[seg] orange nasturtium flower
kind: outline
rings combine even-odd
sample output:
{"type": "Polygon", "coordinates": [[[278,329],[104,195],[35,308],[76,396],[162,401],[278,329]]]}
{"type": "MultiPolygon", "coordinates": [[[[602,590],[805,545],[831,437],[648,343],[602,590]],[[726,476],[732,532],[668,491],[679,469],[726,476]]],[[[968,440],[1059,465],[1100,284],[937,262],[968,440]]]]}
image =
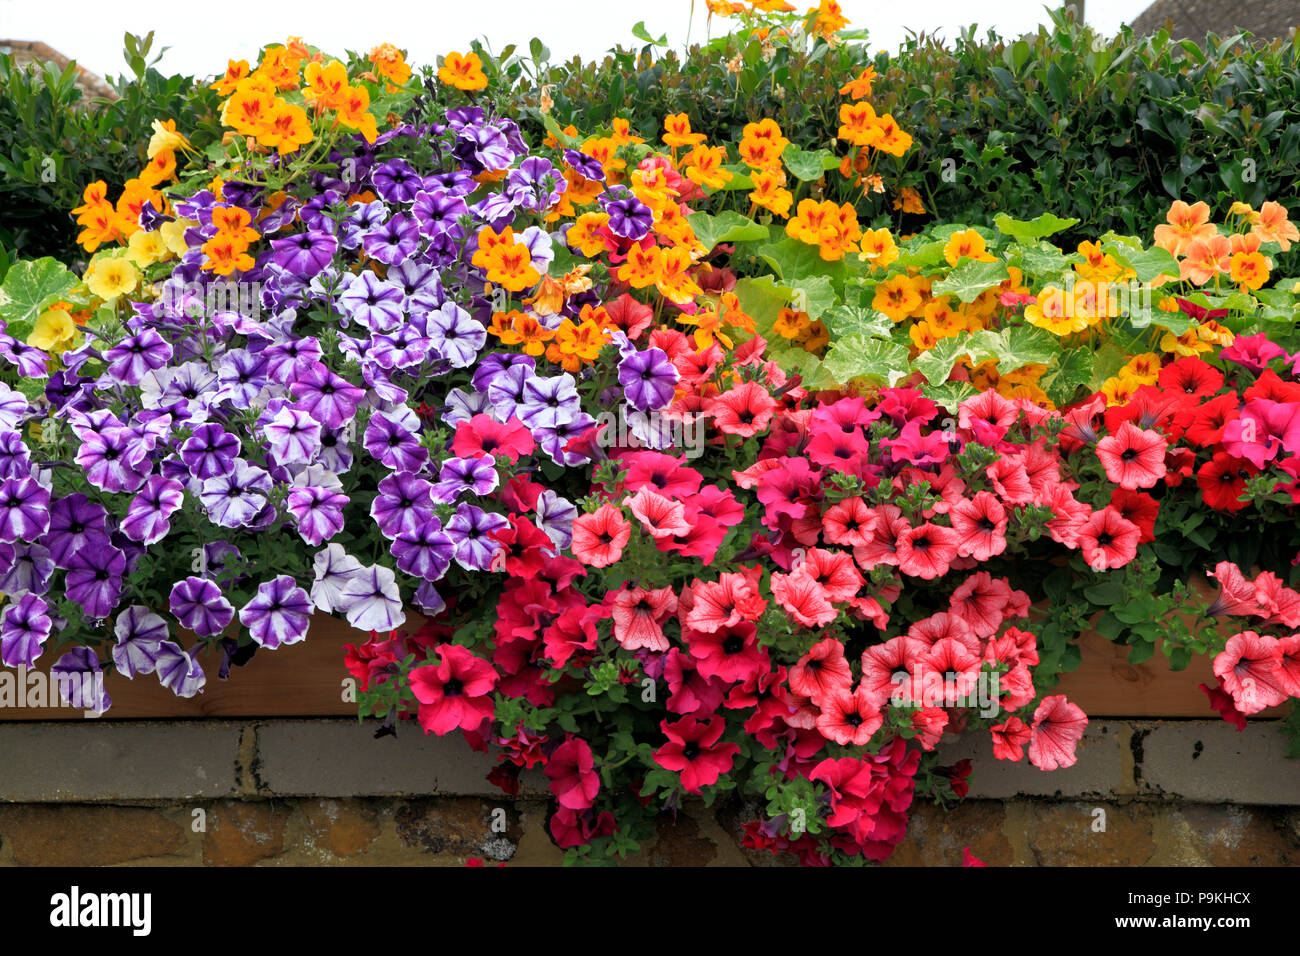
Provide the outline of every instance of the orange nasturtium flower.
{"type": "Polygon", "coordinates": [[[607,225],[609,218],[608,214],[601,212],[593,212],[580,215],[568,231],[565,237],[567,243],[580,251],[586,257],[594,257],[607,250],[606,238],[598,232],[607,225]]]}
{"type": "Polygon", "coordinates": [[[733,178],[733,174],[722,167],[726,160],[726,146],[709,147],[697,144],[683,159],[682,164],[688,179],[700,186],[715,189],[721,188],[733,178]]]}
{"type": "Polygon", "coordinates": [[[488,226],[479,232],[479,247],[472,257],[472,264],[485,270],[488,282],[498,284],[513,292],[518,292],[536,285],[541,279],[540,273],[531,265],[531,254],[527,244],[515,242],[513,232],[508,226],[498,235],[488,226]]]}
{"type": "Polygon", "coordinates": [[[369,51],[368,58],[375,67],[377,72],[391,83],[399,86],[405,85],[411,76],[411,68],[406,62],[402,51],[392,44],[385,42],[369,51]]]}
{"type": "Polygon", "coordinates": [[[809,30],[818,32],[827,37],[842,29],[848,25],[849,21],[843,14],[841,7],[835,0],[820,0],[819,7],[809,10],[809,15],[812,19],[809,30]]]}
{"type": "Polygon", "coordinates": [[[869,261],[873,268],[886,268],[896,260],[900,254],[894,239],[887,228],[865,231],[860,242],[859,260],[869,261]]]}
{"type": "Polygon", "coordinates": [[[880,283],[876,287],[871,307],[883,313],[896,322],[902,321],[923,302],[922,297],[912,279],[906,275],[898,274],[880,283]]]}
{"type": "Polygon", "coordinates": [[[635,289],[645,288],[658,282],[663,273],[663,252],[657,245],[637,245],[630,246],[624,264],[618,268],[617,276],[620,281],[626,281],[635,289]]]}
{"type": "Polygon", "coordinates": [[[683,113],[667,115],[664,121],[665,132],[661,140],[672,148],[692,146],[705,142],[705,134],[692,132],[688,113],[683,113]]]}
{"type": "Polygon", "coordinates": [[[346,92],[349,88],[347,72],[343,63],[333,59],[329,64],[323,65],[317,62],[308,63],[303,75],[307,85],[303,89],[304,100],[318,109],[338,109],[344,102],[346,92]]]}
{"type": "Polygon", "coordinates": [[[224,74],[211,84],[209,88],[217,91],[220,96],[228,96],[234,92],[239,82],[249,76],[251,68],[247,60],[228,60],[228,65],[224,74]]]}
{"type": "Polygon", "coordinates": [[[216,208],[212,209],[212,222],[217,231],[238,242],[242,242],[245,246],[259,238],[259,232],[250,227],[251,215],[247,210],[234,206],[216,208]]]}
{"type": "Polygon", "coordinates": [[[261,133],[274,109],[277,99],[273,92],[248,83],[246,80],[226,102],[223,108],[222,119],[224,124],[232,127],[241,134],[248,136],[256,136],[261,133]]]}
{"type": "Polygon", "coordinates": [[[664,297],[680,305],[688,303],[703,291],[689,274],[689,270],[694,264],[689,252],[680,246],[664,250],[660,262],[660,273],[656,281],[656,287],[664,297]]]}
{"type": "Polygon", "coordinates": [[[1209,222],[1210,208],[1205,202],[1200,201],[1190,206],[1181,200],[1175,200],[1167,213],[1167,224],[1158,225],[1154,231],[1154,239],[1156,244],[1178,258],[1187,253],[1192,243],[1197,240],[1207,240],[1217,234],[1217,228],[1209,222]]]}
{"type": "Polygon", "coordinates": [[[953,233],[944,248],[944,256],[949,265],[955,267],[964,258],[985,262],[994,261],[994,257],[987,253],[985,240],[979,233],[972,229],[968,229],[953,233]]]}
{"type": "Polygon", "coordinates": [[[748,195],[751,202],[766,209],[783,218],[788,218],[790,208],[793,202],[793,194],[785,188],[786,178],[784,171],[778,168],[756,170],[750,175],[755,189],[748,195]]]}
{"type": "Polygon", "coordinates": [[[867,66],[858,76],[839,89],[839,93],[849,97],[853,100],[861,100],[870,96],[872,84],[877,75],[872,66],[867,66]]]}
{"type": "Polygon", "coordinates": [[[876,128],[880,133],[879,137],[873,144],[874,148],[887,153],[896,157],[902,157],[911,146],[913,142],[912,136],[901,129],[891,114],[882,114],[876,121],[876,128]]]}
{"type": "Polygon", "coordinates": [[[218,275],[227,276],[236,270],[241,271],[251,270],[256,262],[247,252],[247,243],[219,232],[203,244],[202,250],[207,258],[201,267],[206,270],[210,270],[218,275]]]}
{"type": "Polygon", "coordinates": [[[302,58],[284,46],[267,47],[257,72],[265,76],[279,90],[291,90],[299,87],[299,66],[302,58]]]}
{"type": "Polygon", "coordinates": [[[487,85],[487,77],[483,70],[481,59],[473,52],[463,55],[457,52],[449,52],[444,59],[444,65],[437,70],[438,81],[464,91],[472,91],[484,89],[487,85]]]}
{"type": "Polygon", "coordinates": [[[263,131],[259,134],[258,139],[262,145],[276,149],[280,155],[285,155],[312,141],[314,137],[308,116],[301,107],[279,99],[274,106],[263,131]]]}
{"type": "Polygon", "coordinates": [[[883,129],[878,124],[878,117],[870,103],[864,102],[842,103],[839,110],[840,126],[838,132],[838,138],[846,141],[855,146],[872,146],[881,141],[885,134],[883,129]]]}
{"type": "Polygon", "coordinates": [[[1228,237],[1216,234],[1203,239],[1194,239],[1186,247],[1186,257],[1180,265],[1180,278],[1196,285],[1204,285],[1217,275],[1228,271],[1231,252],[1231,244],[1228,237]]]}
{"type": "Polygon", "coordinates": [[[373,144],[378,137],[377,122],[374,116],[368,112],[369,104],[369,92],[363,87],[347,87],[337,111],[338,122],[345,127],[362,133],[367,142],[373,144]]]}
{"type": "Polygon", "coordinates": [[[925,214],[925,210],[922,204],[919,192],[914,187],[906,186],[900,188],[898,197],[893,201],[893,210],[901,210],[905,213],[919,215],[925,214]]]}

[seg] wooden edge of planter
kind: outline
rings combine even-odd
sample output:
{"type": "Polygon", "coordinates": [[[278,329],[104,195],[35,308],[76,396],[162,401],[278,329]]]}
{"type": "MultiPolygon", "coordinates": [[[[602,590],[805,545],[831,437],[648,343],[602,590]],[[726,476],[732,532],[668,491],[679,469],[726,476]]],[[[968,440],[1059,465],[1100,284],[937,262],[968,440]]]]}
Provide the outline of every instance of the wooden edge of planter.
{"type": "MultiPolygon", "coordinates": [[[[366,640],[366,635],[336,618],[318,615],[305,642],[270,651],[259,651],[246,666],[233,668],[228,682],[217,681],[218,658],[214,652],[204,663],[210,679],[204,692],[190,699],[177,698],[151,675],[129,680],[116,673],[109,675],[105,685],[114,703],[102,719],[195,719],[301,717],[355,717],[357,708],[347,691],[351,683],[344,664],[343,645],[366,640]]],[[[1196,657],[1184,671],[1174,673],[1161,653],[1138,666],[1127,662],[1127,649],[1091,632],[1079,639],[1082,660],[1078,670],[1063,676],[1054,693],[1064,694],[1092,717],[1130,717],[1211,718],[1215,715],[1197,684],[1214,682],[1209,657],[1196,657]]],[[[84,719],[84,712],[65,706],[25,706],[33,700],[33,686],[51,689],[47,671],[55,656],[25,676],[29,687],[19,690],[18,671],[0,671],[0,721],[84,719]],[[23,694],[21,705],[12,695],[23,694]]],[[[1273,708],[1256,716],[1266,718],[1284,715],[1285,708],[1273,708]]],[[[407,626],[419,627],[414,619],[407,626]]]]}

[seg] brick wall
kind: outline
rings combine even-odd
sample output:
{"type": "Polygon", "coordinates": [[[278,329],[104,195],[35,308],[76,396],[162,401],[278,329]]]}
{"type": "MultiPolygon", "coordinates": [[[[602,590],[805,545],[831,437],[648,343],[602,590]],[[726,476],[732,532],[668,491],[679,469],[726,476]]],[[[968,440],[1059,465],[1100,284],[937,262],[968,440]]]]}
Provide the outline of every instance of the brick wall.
{"type": "MultiPolygon", "coordinates": [[[[525,774],[519,799],[509,801],[483,779],[491,763],[455,739],[425,738],[413,732],[378,740],[356,721],[321,719],[289,721],[122,722],[28,723],[0,727],[0,864],[9,865],[461,865],[467,857],[556,866],[563,858],[544,833],[547,805],[544,777],[525,774]]],[[[1074,768],[1049,774],[990,760],[981,741],[965,740],[946,750],[945,757],[972,756],[971,798],[951,811],[918,804],[908,836],[889,863],[899,865],[954,865],[967,845],[990,865],[1169,865],[1286,864],[1300,862],[1300,763],[1285,759],[1284,740],[1271,722],[1254,723],[1241,735],[1221,721],[1105,721],[1091,725],[1074,768]]],[[[690,805],[674,820],[666,820],[634,865],[770,865],[780,861],[739,847],[739,824],[754,817],[753,807],[690,805]]]]}

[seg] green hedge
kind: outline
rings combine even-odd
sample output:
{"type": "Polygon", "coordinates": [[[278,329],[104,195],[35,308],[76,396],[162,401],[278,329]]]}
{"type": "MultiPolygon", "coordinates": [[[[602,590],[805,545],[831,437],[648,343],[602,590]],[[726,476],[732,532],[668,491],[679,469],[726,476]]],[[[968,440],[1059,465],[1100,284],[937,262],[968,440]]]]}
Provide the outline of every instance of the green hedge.
{"type": "MultiPolygon", "coordinates": [[[[1259,45],[1240,35],[1199,44],[1172,41],[1166,33],[1137,38],[1127,28],[1106,39],[1055,12],[1052,23],[1017,41],[965,32],[949,49],[927,38],[912,39],[892,55],[873,51],[865,31],[847,32],[835,47],[821,40],[803,50],[734,35],[718,37],[680,57],[639,31],[644,47],[615,51],[599,62],[551,63],[547,49],[535,39],[526,52],[510,46],[494,59],[478,47],[489,73],[504,73],[513,92],[492,105],[518,117],[531,139],[544,135],[538,93],[544,86],[553,100],[552,117],[588,133],[623,115],[646,137],[658,137],[665,114],[683,112],[715,142],[736,142],[745,123],[771,115],[795,143],[831,145],[838,127],[839,87],[870,62],[878,73],[871,100],[879,112],[892,112],[916,144],[902,160],[887,159],[882,173],[891,189],[907,184],[920,190],[928,215],[897,220],[896,227],[911,231],[930,219],[989,223],[999,211],[1029,219],[1045,211],[1082,220],[1070,243],[1108,231],[1147,234],[1174,198],[1203,199],[1221,211],[1232,201],[1300,203],[1300,40],[1259,45]]],[[[211,120],[217,99],[201,80],[163,76],[145,65],[137,47],[135,78],[117,81],[118,102],[87,104],[66,74],[19,71],[0,59],[0,257],[54,255],[69,261],[79,256],[69,210],[87,183],[104,178],[114,191],[141,166],[153,118],[177,118],[183,130],[211,120]],[[55,181],[43,181],[46,156],[55,158],[55,181]]],[[[435,101],[444,91],[430,83],[435,101]]]]}

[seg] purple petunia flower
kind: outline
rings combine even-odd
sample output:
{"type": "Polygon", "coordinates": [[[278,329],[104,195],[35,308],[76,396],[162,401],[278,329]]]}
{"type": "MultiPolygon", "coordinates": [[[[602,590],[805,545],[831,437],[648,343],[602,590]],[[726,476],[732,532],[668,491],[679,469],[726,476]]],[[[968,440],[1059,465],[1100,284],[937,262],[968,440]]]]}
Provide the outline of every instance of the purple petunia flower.
{"type": "Polygon", "coordinates": [[[287,387],[302,372],[319,362],[323,353],[318,340],[314,337],[305,337],[300,339],[291,339],[268,347],[260,353],[267,360],[266,374],[269,379],[287,387]]]}
{"type": "Polygon", "coordinates": [[[268,649],[276,649],[282,645],[295,643],[304,640],[314,608],[307,593],[289,575],[279,575],[271,581],[259,585],[257,595],[239,611],[239,620],[249,629],[252,639],[259,645],[268,649]]]}
{"type": "Polygon", "coordinates": [[[373,336],[373,349],[370,353],[375,363],[385,370],[407,369],[420,364],[427,358],[433,343],[431,338],[421,335],[414,325],[408,325],[399,328],[391,334],[373,336]]]}
{"type": "MultiPolygon", "coordinates": [[[[344,221],[340,224],[339,235],[341,244],[347,249],[356,249],[361,243],[366,234],[382,225],[391,212],[383,202],[377,200],[369,203],[359,203],[354,206],[344,221]]],[[[332,270],[328,268],[313,280],[313,284],[329,274],[332,270]]]]}
{"type": "Polygon", "coordinates": [[[548,160],[540,157],[528,157],[508,174],[505,186],[505,192],[516,206],[534,212],[541,212],[556,204],[560,200],[565,188],[565,179],[548,160]]]}
{"type": "Polygon", "coordinates": [[[133,679],[137,674],[149,674],[155,671],[160,643],[170,637],[165,621],[146,607],[138,605],[131,605],[117,617],[114,630],[118,641],[112,648],[112,657],[118,671],[129,679],[133,679]]]}
{"type": "Polygon", "coordinates": [[[31,463],[29,451],[19,432],[10,430],[2,430],[0,434],[0,478],[18,478],[31,474],[31,463]]]}
{"type": "Polygon", "coordinates": [[[397,473],[384,478],[378,485],[378,494],[372,502],[370,513],[385,536],[391,540],[404,531],[413,530],[433,517],[432,483],[411,473],[397,473]]]}
{"type": "Polygon", "coordinates": [[[665,352],[657,348],[649,348],[623,358],[618,365],[618,378],[623,387],[628,403],[633,407],[642,411],[659,410],[671,402],[680,375],[665,352]]]}
{"type": "Polygon", "coordinates": [[[85,616],[92,620],[103,620],[109,616],[116,605],[122,591],[122,578],[126,571],[126,558],[122,551],[112,545],[75,552],[68,560],[69,568],[65,576],[65,592],[67,597],[81,607],[85,616]]]}
{"type": "Polygon", "coordinates": [[[464,368],[473,364],[487,340],[486,328],[453,302],[446,302],[438,310],[430,312],[426,317],[425,330],[430,340],[432,349],[456,368],[464,368]]]}
{"type": "Polygon", "coordinates": [[[371,180],[377,194],[386,201],[396,203],[410,203],[423,185],[423,179],[416,171],[409,162],[401,158],[394,158],[376,167],[371,174],[371,180]]]}
{"type": "Polygon", "coordinates": [[[396,559],[397,567],[408,574],[429,581],[440,580],[450,566],[455,546],[450,536],[441,530],[437,519],[433,518],[414,529],[402,532],[394,538],[389,550],[396,559]]]}
{"type": "Polygon", "coordinates": [[[433,487],[434,500],[444,503],[453,503],[461,494],[470,493],[478,495],[487,495],[499,485],[499,478],[493,459],[487,456],[467,458],[450,458],[442,462],[439,474],[439,481],[433,487]]]}
{"type": "Polygon", "coordinates": [[[160,643],[156,657],[156,670],[160,684],[178,697],[191,698],[202,691],[206,683],[206,675],[196,656],[192,657],[175,642],[168,640],[160,643]]]}
{"type": "Polygon", "coordinates": [[[600,161],[575,149],[565,149],[562,154],[565,162],[579,174],[588,180],[599,181],[605,181],[605,172],[600,161]]]}
{"type": "Polygon", "coordinates": [[[522,353],[510,353],[492,352],[482,357],[475,366],[472,378],[473,388],[480,392],[485,391],[497,375],[514,366],[523,365],[531,372],[535,371],[536,359],[532,356],[522,353]]]}
{"type": "Polygon", "coordinates": [[[45,534],[50,524],[50,492],[29,475],[19,478],[8,478],[0,483],[0,542],[12,543],[20,540],[30,542],[45,534]]]}
{"type": "MultiPolygon", "coordinates": [[[[467,421],[475,415],[492,411],[493,407],[489,396],[485,390],[466,392],[459,388],[454,388],[447,394],[441,420],[453,427],[461,421],[467,421]]],[[[498,418],[499,421],[506,421],[509,415],[498,418]]]]}
{"type": "Polygon", "coordinates": [[[584,435],[596,424],[596,420],[585,413],[579,413],[570,420],[553,426],[536,429],[533,433],[541,449],[557,464],[567,467],[574,467],[590,461],[590,456],[569,448],[570,443],[584,435]]]}
{"type": "Polygon", "coordinates": [[[269,363],[265,353],[252,353],[245,349],[233,349],[221,357],[218,366],[219,387],[213,403],[229,402],[235,409],[247,409],[268,382],[269,363]]]}
{"type": "Polygon", "coordinates": [[[74,493],[53,502],[50,508],[50,525],[42,542],[49,550],[49,555],[58,567],[67,567],[66,562],[73,553],[82,549],[99,547],[108,543],[109,538],[105,522],[107,512],[102,506],[89,500],[84,494],[74,493]]]}
{"type": "Polygon", "coordinates": [[[413,218],[403,213],[398,213],[389,218],[387,222],[367,232],[363,238],[362,245],[367,255],[388,265],[395,265],[413,257],[419,246],[419,227],[413,218]]]}
{"type": "Polygon", "coordinates": [[[435,616],[443,611],[446,607],[445,602],[431,582],[426,580],[421,583],[414,593],[412,600],[416,607],[429,616],[435,616]]]}
{"type": "Polygon", "coordinates": [[[35,594],[27,593],[7,607],[0,622],[0,663],[7,667],[32,666],[41,653],[45,642],[52,632],[52,624],[47,603],[35,594]]]}
{"type": "Polygon", "coordinates": [[[109,362],[108,373],[116,382],[127,385],[138,385],[146,372],[163,367],[172,358],[173,349],[156,330],[146,329],[136,335],[130,336],[104,353],[104,358],[109,362]]]}
{"type": "Polygon", "coordinates": [[[6,333],[0,333],[0,357],[10,364],[16,366],[23,378],[42,379],[48,376],[49,356],[42,350],[19,341],[6,333]]]}
{"type": "Polygon", "coordinates": [[[318,463],[331,472],[337,474],[343,474],[350,470],[354,459],[353,453],[349,444],[344,438],[342,430],[331,430],[323,429],[321,437],[321,448],[318,458],[318,463]]]}
{"type": "Polygon", "coordinates": [[[365,391],[355,386],[333,372],[322,363],[317,362],[299,372],[290,386],[290,391],[297,400],[297,405],[326,427],[335,430],[354,417],[358,405],[365,396],[365,391]]]}
{"type": "Polygon", "coordinates": [[[581,411],[575,380],[568,372],[557,376],[545,377],[532,377],[524,382],[522,399],[514,413],[531,429],[552,427],[568,420],[581,411]]]}
{"type": "Polygon", "coordinates": [[[404,297],[402,311],[413,314],[423,314],[440,306],[444,298],[442,286],[438,273],[432,266],[412,260],[408,260],[388,271],[386,278],[389,283],[397,286],[402,290],[404,297]]]}
{"type": "Polygon", "coordinates": [[[608,228],[616,235],[636,242],[647,235],[653,225],[653,212],[649,207],[642,203],[625,187],[620,186],[606,191],[600,200],[605,212],[609,215],[608,228]]]}
{"type": "Polygon", "coordinates": [[[545,532],[559,549],[568,548],[572,540],[572,529],[579,512],[574,504],[548,488],[539,494],[535,508],[536,526],[545,532]]]}
{"type": "Polygon", "coordinates": [[[327,232],[313,229],[307,232],[271,241],[272,261],[287,272],[304,279],[311,278],[323,270],[332,260],[338,249],[338,239],[327,232]]]}
{"type": "Polygon", "coordinates": [[[445,189],[436,188],[419,192],[415,197],[411,212],[419,226],[419,230],[424,236],[429,237],[451,234],[457,228],[459,217],[469,215],[469,209],[463,198],[445,189]]]}
{"type": "Polygon", "coordinates": [[[111,707],[111,698],[105,690],[104,677],[99,661],[94,651],[87,647],[75,647],[60,657],[51,669],[51,675],[63,701],[73,707],[102,714],[111,707]]]}
{"type": "Polygon", "coordinates": [[[365,446],[368,452],[390,470],[414,472],[419,470],[428,459],[428,451],[420,444],[417,434],[419,427],[418,418],[410,408],[403,405],[399,410],[389,413],[375,413],[370,419],[364,437],[365,446]]]}
{"type": "Polygon", "coordinates": [[[502,422],[507,421],[511,416],[520,417],[523,409],[528,385],[535,377],[532,369],[524,365],[514,365],[495,376],[488,385],[486,392],[495,417],[502,422]]]}
{"type": "Polygon", "coordinates": [[[350,500],[345,494],[317,486],[307,486],[289,491],[286,504],[287,508],[297,521],[300,536],[310,545],[317,546],[340,531],[344,525],[342,509],[350,500]]]}
{"type": "Polygon", "coordinates": [[[169,609],[183,627],[203,638],[212,637],[224,631],[234,618],[234,608],[214,582],[205,578],[189,576],[173,585],[169,597],[169,609]]]}
{"type": "Polygon", "coordinates": [[[389,632],[401,626],[406,620],[394,572],[390,569],[376,564],[352,575],[343,587],[340,597],[341,609],[353,627],[365,631],[389,632]]]}
{"type": "Polygon", "coordinates": [[[56,568],[48,549],[40,544],[19,544],[15,546],[7,545],[0,545],[0,549],[12,550],[13,554],[12,561],[0,580],[0,592],[10,595],[16,595],[28,592],[36,594],[44,594],[48,591],[50,578],[56,568]]]}
{"type": "Polygon", "coordinates": [[[84,436],[75,460],[81,467],[90,483],[101,490],[112,493],[137,490],[143,483],[145,475],[139,466],[147,454],[128,428],[110,428],[100,432],[89,432],[84,436]]]}
{"type": "Polygon", "coordinates": [[[338,298],[338,304],[351,320],[359,322],[372,332],[385,332],[395,330],[403,320],[402,306],[405,298],[403,290],[395,284],[387,282],[368,270],[351,278],[346,289],[338,298]]]}
{"type": "Polygon", "coordinates": [[[309,463],[314,459],[320,446],[321,423],[301,409],[285,406],[279,409],[262,428],[273,456],[278,464],[309,463]]]}
{"type": "Polygon", "coordinates": [[[344,587],[353,576],[364,569],[357,559],[347,554],[342,545],[334,543],[316,554],[313,561],[314,573],[314,581],[311,591],[311,597],[316,607],[327,613],[333,613],[340,610],[338,603],[344,587]]]}
{"type": "Polygon", "coordinates": [[[182,505],[184,500],[183,487],[180,481],[160,475],[152,475],[146,481],[144,486],[129,505],[127,514],[121,523],[120,530],[131,540],[147,546],[155,543],[165,537],[170,531],[170,518],[182,505]]]}
{"type": "Polygon", "coordinates": [[[211,520],[222,527],[233,528],[249,525],[265,505],[272,486],[271,476],[265,471],[241,459],[236,459],[228,473],[204,480],[201,487],[200,498],[211,520]]]}
{"type": "Polygon", "coordinates": [[[445,533],[454,543],[454,558],[459,565],[467,570],[487,571],[494,555],[502,546],[490,537],[491,533],[509,526],[509,521],[505,516],[485,511],[463,501],[458,507],[457,513],[449,519],[445,533]]]}
{"type": "Polygon", "coordinates": [[[240,453],[242,445],[238,438],[228,433],[219,424],[207,423],[196,427],[191,436],[181,446],[180,457],[195,478],[202,480],[215,477],[227,473],[240,453]]]}

